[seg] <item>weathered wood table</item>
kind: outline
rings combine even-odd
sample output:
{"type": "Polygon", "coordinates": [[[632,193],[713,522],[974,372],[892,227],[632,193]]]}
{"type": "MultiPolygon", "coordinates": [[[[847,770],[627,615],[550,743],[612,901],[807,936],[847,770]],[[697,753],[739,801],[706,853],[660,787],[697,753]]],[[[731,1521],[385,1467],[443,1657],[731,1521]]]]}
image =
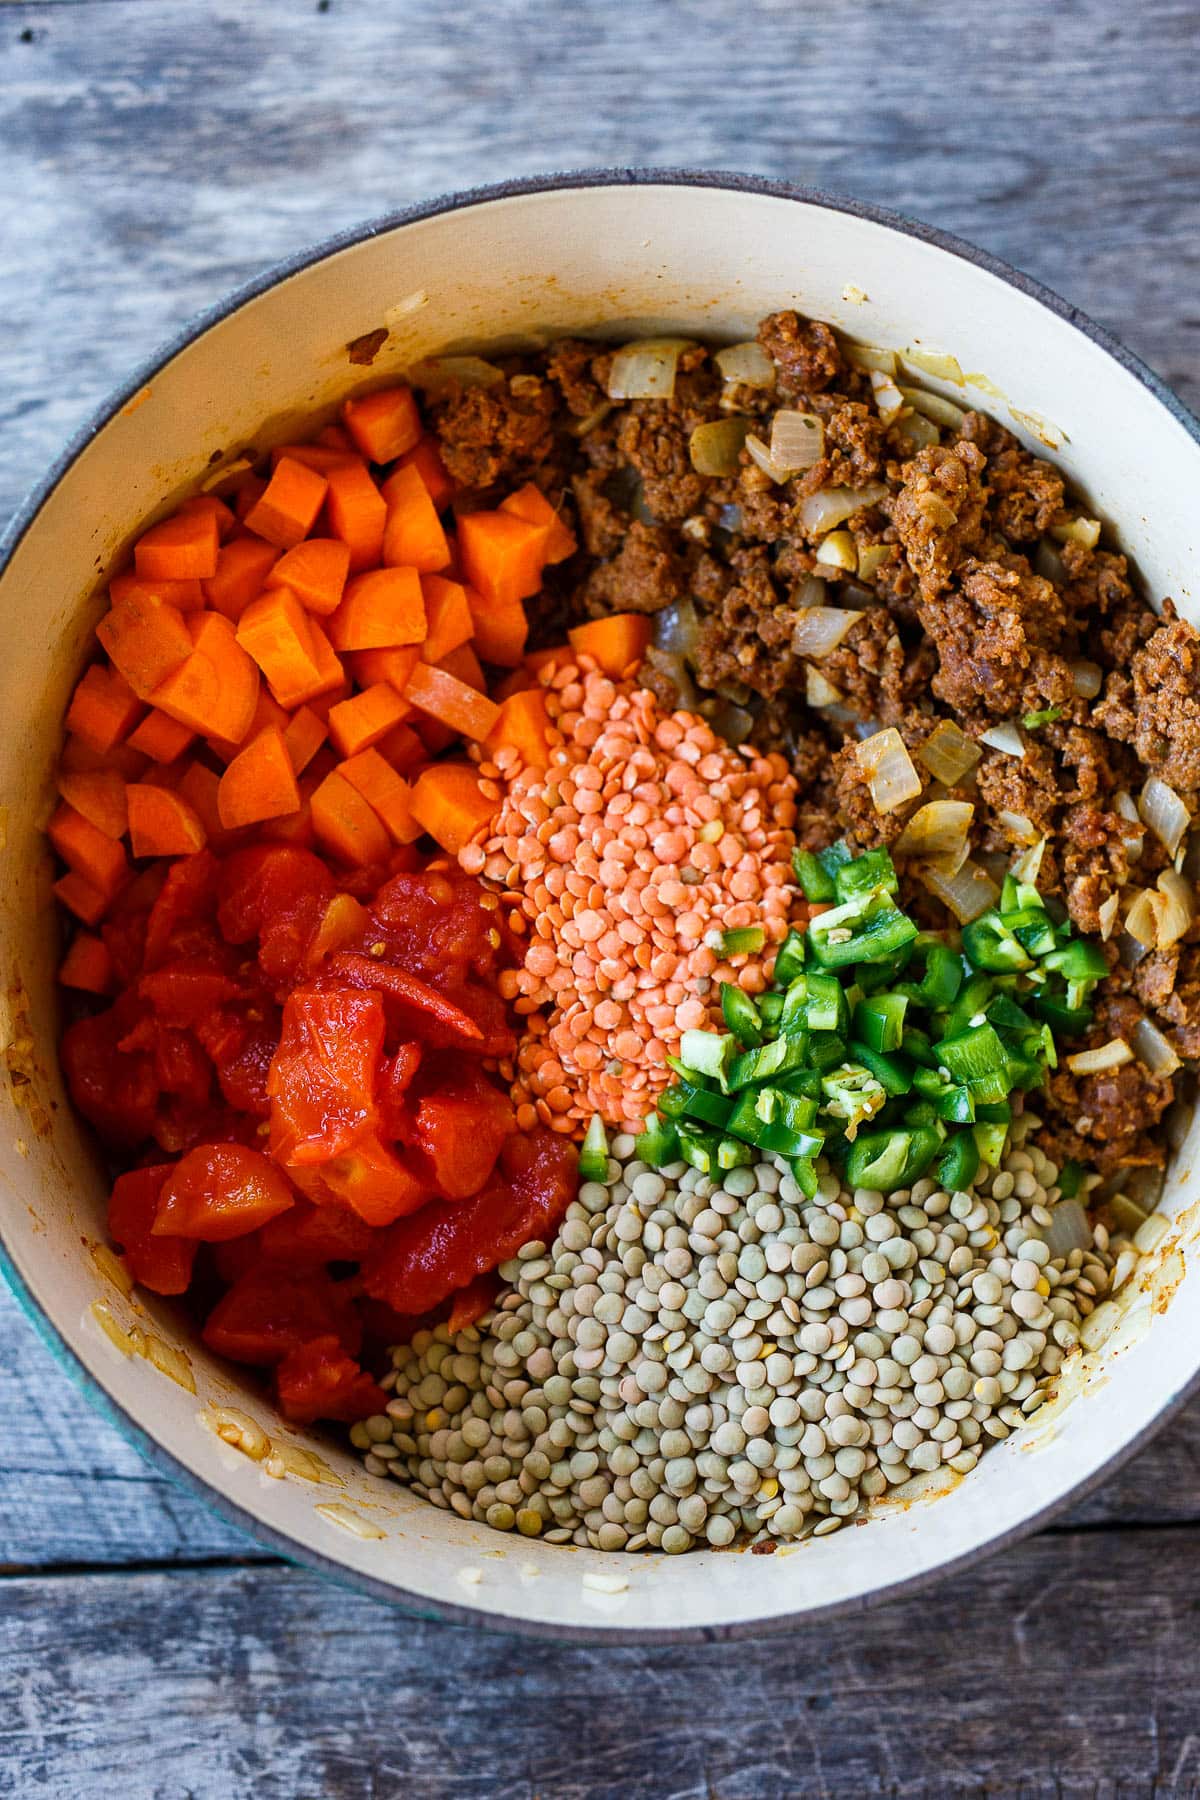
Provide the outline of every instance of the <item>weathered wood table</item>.
{"type": "MultiPolygon", "coordinates": [[[[1200,401],[1200,5],[1194,0],[926,0],[746,0],[471,1],[417,0],[86,0],[77,4],[6,0],[0,22],[0,514],[128,366],[199,307],[297,245],[417,198],[509,174],[624,162],[750,169],[894,205],[970,237],[1046,280],[1116,330],[1194,404],[1200,401]]],[[[1200,1404],[1057,1528],[921,1598],[780,1641],[669,1650],[566,1649],[416,1623],[270,1558],[156,1475],[81,1402],[6,1296],[0,1296],[0,1795],[78,1797],[113,1789],[129,1800],[392,1796],[564,1800],[777,1800],[796,1795],[1168,1795],[1200,1791],[1200,1404]]]]}

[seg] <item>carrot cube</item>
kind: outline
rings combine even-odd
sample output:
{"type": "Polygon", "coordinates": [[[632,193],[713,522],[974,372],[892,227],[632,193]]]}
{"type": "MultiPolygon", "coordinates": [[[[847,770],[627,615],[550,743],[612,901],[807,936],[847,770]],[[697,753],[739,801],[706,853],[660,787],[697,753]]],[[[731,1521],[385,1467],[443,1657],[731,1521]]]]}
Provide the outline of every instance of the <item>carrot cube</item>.
{"type": "Polygon", "coordinates": [[[444,849],[455,856],[495,814],[498,804],[482,793],[478,774],[470,764],[446,762],[433,764],[422,773],[413,787],[411,804],[414,819],[444,849]]]}
{"type": "Polygon", "coordinates": [[[94,664],[86,670],[76,688],[66,716],[66,730],[76,734],[95,750],[104,753],[111,750],[124,739],[141,715],[142,706],[124,677],[106,665],[94,664]]]}
{"type": "Polygon", "coordinates": [[[641,661],[650,640],[651,626],[649,616],[639,613],[622,613],[591,621],[571,630],[568,635],[575,653],[590,655],[604,673],[616,678],[626,674],[641,661]]]}
{"type": "Polygon", "coordinates": [[[115,770],[72,773],[60,770],[57,785],[61,797],[95,827],[113,840],[119,840],[128,829],[128,821],[124,779],[115,770]]]}
{"type": "Polygon", "coordinates": [[[362,571],[379,563],[382,552],[387,513],[387,506],[364,462],[357,461],[328,470],[327,479],[326,515],[331,535],[349,546],[351,571],[362,571]]]}
{"type": "Polygon", "coordinates": [[[195,810],[181,794],[158,784],[142,783],[129,785],[127,790],[132,851],[135,857],[191,855],[203,848],[206,840],[204,829],[195,810]]]}
{"type": "Polygon", "coordinates": [[[187,661],[152,692],[151,703],[174,719],[199,733],[241,742],[253,719],[259,691],[259,671],[253,660],[238,643],[233,624],[219,613],[203,612],[190,625],[194,651],[187,661]]]}
{"type": "Polygon", "coordinates": [[[400,458],[400,467],[413,466],[420,473],[433,502],[439,512],[445,508],[456,490],[456,484],[445,468],[435,437],[424,433],[413,448],[400,458]]]}
{"type": "Polygon", "coordinates": [[[229,765],[220,781],[218,795],[218,810],[223,827],[232,830],[296,812],[300,804],[300,795],[283,732],[276,726],[268,726],[251,739],[229,765]]]}
{"type": "Polygon", "coordinates": [[[399,773],[408,773],[420,768],[428,759],[426,748],[417,734],[409,723],[400,723],[380,741],[376,747],[380,755],[399,773]]]}
{"type": "Polygon", "coordinates": [[[536,524],[505,511],[483,511],[463,515],[458,521],[458,543],[465,579],[495,606],[510,606],[538,592],[542,584],[542,573],[550,531],[549,524],[536,524]]]}
{"type": "Polygon", "coordinates": [[[111,578],[109,585],[110,604],[115,605],[119,600],[152,598],[175,607],[181,612],[192,611],[204,606],[204,589],[199,579],[173,580],[150,580],[141,578],[131,570],[111,578]]]}
{"type": "Polygon", "coordinates": [[[290,588],[274,588],[251,603],[241,617],[237,629],[237,642],[253,657],[276,696],[311,686],[318,676],[308,617],[290,588]]]}
{"type": "Polygon", "coordinates": [[[410,388],[404,385],[396,385],[348,399],[343,405],[342,416],[346,428],[364,457],[374,463],[389,463],[414,447],[421,436],[421,423],[415,399],[410,388]]]}
{"type": "Polygon", "coordinates": [[[478,654],[487,662],[502,667],[513,667],[522,660],[528,635],[528,621],[523,604],[519,600],[502,602],[487,598],[470,584],[464,584],[464,590],[473,625],[473,641],[478,654]]]}
{"type": "Polygon", "coordinates": [[[218,521],[213,511],[180,511],[149,529],[134,545],[134,562],[138,577],[144,580],[168,580],[207,579],[216,571],[219,540],[218,521]]]}
{"type": "Polygon", "coordinates": [[[413,820],[411,809],[411,790],[408,783],[390,766],[377,749],[370,748],[342,762],[338,771],[371,806],[382,821],[394,842],[401,844],[415,841],[422,834],[422,827],[413,820]]]}
{"type": "Polygon", "coordinates": [[[309,615],[308,630],[313,663],[316,671],[315,678],[294,688],[274,690],[275,696],[284,707],[290,710],[309,703],[318,711],[324,703],[322,697],[336,694],[346,686],[345,670],[316,617],[309,615]]]}
{"type": "Polygon", "coordinates": [[[544,689],[528,688],[509,695],[500,705],[497,720],[486,741],[489,752],[501,747],[510,747],[516,749],[525,767],[544,769],[550,765],[550,753],[548,739],[549,724],[544,689]]]}
{"type": "Polygon", "coordinates": [[[55,850],[72,871],[80,875],[103,895],[107,901],[112,899],[128,877],[129,867],[123,846],[69,804],[63,801],[56,810],[47,828],[47,834],[55,850]]]}
{"type": "Polygon", "coordinates": [[[203,592],[209,606],[236,622],[248,605],[259,596],[278,557],[275,547],[259,538],[247,535],[233,540],[220,548],[215,575],[203,583],[203,592]]]}
{"type": "Polygon", "coordinates": [[[128,739],[128,747],[141,753],[157,763],[170,764],[184,753],[194,739],[194,731],[156,709],[152,709],[128,739]]]}
{"type": "Polygon", "coordinates": [[[326,777],[312,795],[311,803],[313,828],[318,842],[333,854],[348,863],[359,866],[384,860],[390,852],[391,840],[376,812],[351,783],[335,770],[326,777]]]}
{"type": "Polygon", "coordinates": [[[207,843],[218,849],[226,835],[221,823],[218,800],[220,777],[203,763],[196,760],[189,763],[179,780],[177,792],[191,807],[198,817],[207,843]]]}
{"type": "Polygon", "coordinates": [[[451,729],[473,739],[482,740],[493,730],[499,716],[499,708],[483,694],[442,669],[418,662],[404,691],[404,697],[421,710],[451,729]]]}
{"type": "Polygon", "coordinates": [[[283,554],[265,579],[268,587],[285,586],[290,588],[307,611],[326,616],[335,611],[341,600],[349,571],[350,551],[347,544],[336,538],[310,538],[283,554]]]}
{"type": "Polygon", "coordinates": [[[385,680],[402,693],[412,671],[421,657],[420,646],[414,644],[390,649],[373,649],[350,653],[347,658],[347,664],[354,679],[360,687],[368,687],[385,680]]]}
{"type": "Polygon", "coordinates": [[[501,502],[499,509],[536,526],[547,526],[548,532],[544,553],[544,563],[555,564],[574,554],[577,547],[576,539],[549,501],[533,483],[528,483],[501,502]]]}
{"type": "MultiPolygon", "coordinates": [[[[247,743],[268,727],[275,727],[282,731],[286,729],[290,715],[274,698],[267,687],[260,686],[253,717],[241,743],[247,743]]],[[[215,753],[227,766],[238,754],[243,744],[220,738],[209,737],[208,742],[215,753]]]]}
{"type": "Polygon", "coordinates": [[[58,980],[62,985],[101,996],[112,993],[114,973],[111,955],[101,938],[87,932],[78,932],[59,967],[58,980]]]}
{"type": "Polygon", "coordinates": [[[235,513],[217,494],[199,494],[188,498],[179,505],[178,513],[184,515],[193,514],[198,515],[211,514],[216,522],[219,541],[223,542],[233,531],[237,523],[235,513]]]}
{"type": "Polygon", "coordinates": [[[430,494],[418,469],[411,464],[398,467],[383,485],[381,491],[388,507],[383,547],[384,565],[412,567],[423,573],[435,572],[446,567],[451,560],[448,541],[430,494]]]}
{"type": "Polygon", "coordinates": [[[421,586],[426,611],[427,633],[420,658],[429,663],[435,663],[470,640],[475,629],[464,585],[437,574],[428,574],[422,577],[421,586]]]}
{"type": "Polygon", "coordinates": [[[419,575],[412,568],[388,568],[362,573],[349,582],[343,600],[329,622],[329,639],[338,651],[353,651],[422,643],[427,633],[427,622],[419,575]]]}
{"type": "Polygon", "coordinates": [[[192,643],[185,614],[147,593],[115,604],[96,627],[96,635],[115,666],[143,700],[191,655],[192,643]]]}
{"type": "Polygon", "coordinates": [[[343,756],[351,756],[376,744],[409,715],[410,707],[389,683],[376,683],[362,692],[332,707],[329,716],[329,732],[334,744],[343,756]]]}
{"type": "Polygon", "coordinates": [[[94,925],[98,923],[107,909],[109,897],[76,871],[71,870],[53,884],[53,891],[57,898],[85,924],[94,925]]]}
{"type": "Polygon", "coordinates": [[[299,542],[310,532],[325,499],[327,486],[325,476],[288,457],[283,457],[276,465],[265,490],[244,519],[248,529],[284,551],[299,542]]]}
{"type": "Polygon", "coordinates": [[[292,716],[284,731],[284,738],[294,772],[298,775],[306,768],[328,738],[328,726],[310,706],[302,706],[292,716]]]}

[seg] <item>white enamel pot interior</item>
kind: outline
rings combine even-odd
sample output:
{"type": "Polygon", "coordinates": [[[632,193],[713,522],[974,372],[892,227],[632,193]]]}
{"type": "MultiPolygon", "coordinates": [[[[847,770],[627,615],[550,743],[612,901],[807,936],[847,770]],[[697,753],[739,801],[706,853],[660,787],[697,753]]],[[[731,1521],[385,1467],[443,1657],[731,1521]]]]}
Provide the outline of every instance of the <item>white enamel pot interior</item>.
{"type": "Polygon", "coordinates": [[[455,198],[381,223],[299,259],[210,314],[111,403],[15,522],[0,586],[0,797],[4,870],[0,911],[9,1107],[0,1134],[0,1226],[10,1279],[63,1361],[160,1466],[182,1477],[261,1540],[428,1614],[532,1631],[608,1637],[746,1634],[893,1594],[1029,1529],[1137,1444],[1178,1402],[1200,1368],[1200,1273],[1191,1142],[1178,1154],[1162,1207],[1171,1224],[1103,1348],[1080,1365],[1052,1413],[987,1455],[967,1480],[890,1505],[875,1520],[781,1554],[696,1553],[680,1558],[607,1556],[490,1533],[369,1476],[333,1439],[281,1426],[249,1380],[208,1356],[170,1304],[122,1292],[102,1251],[105,1184],[90,1137],[71,1114],[55,1065],[57,932],[44,839],[64,706],[100,609],[97,582],[137,525],[242,448],[280,440],[290,422],[443,347],[562,332],[643,333],[660,328],[738,339],[767,311],[794,306],[876,344],[950,352],[975,380],[966,392],[1056,459],[1134,557],[1156,602],[1166,593],[1197,619],[1198,428],[1142,368],[1062,303],[961,245],[868,210],[737,178],[647,173],[568,177],[455,198]],[[369,370],[349,360],[347,344],[382,327],[388,337],[369,370]],[[213,1431],[242,1419],[247,1428],[239,1449],[213,1431]]]}

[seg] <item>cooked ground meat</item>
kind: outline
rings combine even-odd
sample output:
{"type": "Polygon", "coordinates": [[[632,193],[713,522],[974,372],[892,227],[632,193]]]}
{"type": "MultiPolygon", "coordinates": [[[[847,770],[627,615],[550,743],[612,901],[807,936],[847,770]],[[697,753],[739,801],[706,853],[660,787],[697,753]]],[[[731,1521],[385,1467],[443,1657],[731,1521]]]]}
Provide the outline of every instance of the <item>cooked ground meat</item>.
{"type": "MultiPolygon", "coordinates": [[[[498,493],[531,479],[575,517],[580,552],[552,570],[531,609],[534,643],[553,641],[570,624],[615,610],[667,615],[676,638],[681,603],[693,606],[697,628],[686,659],[652,650],[644,677],[669,704],[749,706],[756,743],[785,752],[800,782],[797,835],[812,848],[846,834],[858,848],[896,841],[911,808],[878,816],[854,748],[869,726],[897,725],[912,753],[944,717],[978,740],[1000,722],[1020,730],[1022,756],[989,748],[952,794],[973,803],[972,852],[1001,868],[1032,840],[1045,840],[1038,882],[1087,934],[1102,930],[1101,908],[1119,893],[1123,906],[1168,863],[1161,843],[1123,812],[1151,772],[1170,783],[1200,816],[1200,639],[1167,602],[1157,619],[1118,552],[1062,533],[1079,511],[1057,470],[986,414],[970,410],[956,429],[901,415],[884,423],[867,373],[848,363],[830,326],[782,310],[761,322],[757,339],[776,370],[773,389],[726,385],[710,351],[697,343],[680,356],[673,399],[609,401],[612,349],[566,338],[540,354],[502,360],[503,382],[445,393],[431,408],[444,459],[471,504],[494,504],[498,493]],[[696,426],[740,415],[765,443],[779,404],[816,414],[824,429],[823,455],[810,469],[777,481],[744,450],[735,474],[700,476],[689,453],[696,426]],[[819,602],[862,612],[839,646],[813,666],[838,697],[820,710],[807,705],[809,674],[791,647],[798,609],[819,602]],[[854,544],[845,578],[817,556],[825,527],[805,526],[802,507],[820,491],[880,484],[838,529],[854,544]]],[[[1049,1115],[1047,1147],[1107,1167],[1158,1159],[1154,1129],[1171,1091],[1136,1064],[1077,1082],[1061,1067],[1037,1105],[1049,1115]]],[[[1200,1059],[1200,947],[1187,943],[1116,974],[1092,1036],[1098,1042],[1148,1012],[1185,1056],[1200,1059]]],[[[946,923],[914,869],[902,869],[904,905],[928,924],[946,923]]]]}

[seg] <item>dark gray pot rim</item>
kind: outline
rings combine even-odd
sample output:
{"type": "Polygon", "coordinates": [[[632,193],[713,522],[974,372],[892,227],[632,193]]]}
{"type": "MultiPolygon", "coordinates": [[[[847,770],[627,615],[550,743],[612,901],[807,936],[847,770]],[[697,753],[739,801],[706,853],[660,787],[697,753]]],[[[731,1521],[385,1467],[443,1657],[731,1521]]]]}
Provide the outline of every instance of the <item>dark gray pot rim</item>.
{"type": "MultiPolygon", "coordinates": [[[[867,220],[930,245],[1004,281],[1080,331],[1149,391],[1200,446],[1200,424],[1167,385],[1102,326],[1039,282],[958,237],[882,207],[780,181],[735,172],[658,168],[586,169],[518,179],[446,195],[361,224],[273,265],[188,323],[132,373],[80,429],[25,500],[0,539],[0,576],[54,488],[100,430],[183,349],[214,325],[287,278],[365,240],[424,219],[518,196],[603,187],[670,186],[728,191],[795,201],[867,220]]],[[[1115,1450],[1099,1470],[1021,1524],[931,1571],[887,1584],[862,1597],[761,1621],[677,1628],[585,1627],[501,1618],[478,1608],[429,1600],[316,1552],[253,1516],[180,1462],[120,1405],[71,1348],[37,1303],[0,1239],[0,1269],[34,1328],[58,1363],[90,1402],[155,1468],[187,1489],[253,1540],[285,1558],[420,1618],[541,1639],[620,1646],[751,1639],[798,1629],[835,1616],[863,1612],[933,1584],[1032,1534],[1098,1487],[1148,1442],[1200,1387],[1200,1369],[1176,1392],[1147,1428],[1115,1450]]]]}

